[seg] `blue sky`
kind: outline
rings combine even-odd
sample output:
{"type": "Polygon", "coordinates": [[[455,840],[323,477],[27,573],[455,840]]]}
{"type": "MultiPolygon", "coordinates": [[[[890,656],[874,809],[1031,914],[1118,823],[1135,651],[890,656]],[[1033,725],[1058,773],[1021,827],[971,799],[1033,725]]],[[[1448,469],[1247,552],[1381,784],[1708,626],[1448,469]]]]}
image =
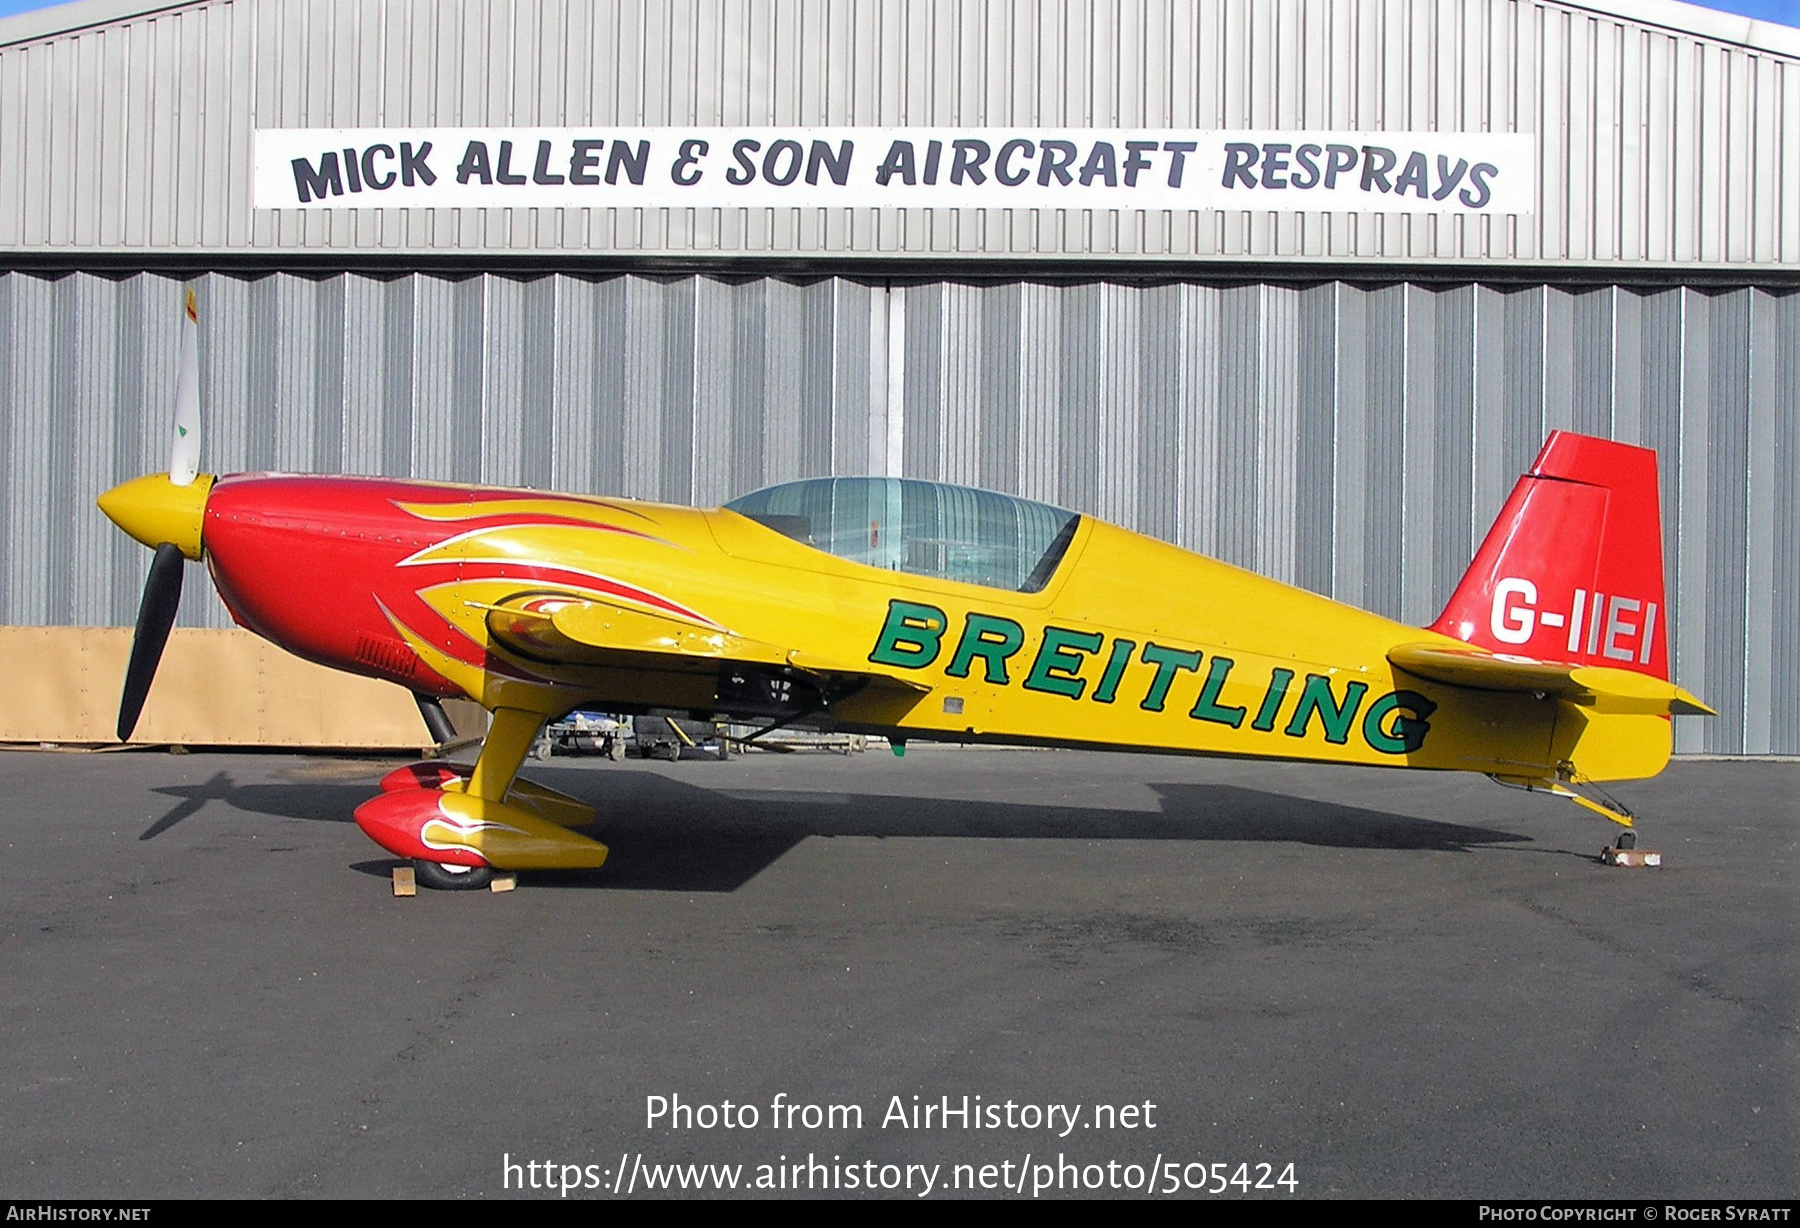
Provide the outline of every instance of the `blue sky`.
{"type": "MultiPolygon", "coordinates": [[[[1800,27],[1800,0],[1711,0],[1703,6],[1750,17],[1800,27]]],[[[0,0],[0,16],[50,7],[44,0],[0,0]]]]}
{"type": "Polygon", "coordinates": [[[1800,0],[1700,0],[1701,6],[1750,17],[1800,27],[1800,0]]]}

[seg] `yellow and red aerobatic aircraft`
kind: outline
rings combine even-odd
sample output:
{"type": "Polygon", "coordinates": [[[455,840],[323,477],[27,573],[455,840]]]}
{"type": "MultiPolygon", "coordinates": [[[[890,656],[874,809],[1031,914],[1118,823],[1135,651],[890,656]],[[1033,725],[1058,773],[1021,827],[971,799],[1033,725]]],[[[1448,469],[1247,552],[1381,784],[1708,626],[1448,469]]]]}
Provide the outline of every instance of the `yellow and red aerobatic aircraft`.
{"type": "Polygon", "coordinates": [[[1671,714],[1711,711],[1670,681],[1654,452],[1620,443],[1556,432],[1518,483],[1440,619],[1415,629],[1081,515],[1006,495],[898,478],[820,478],[769,487],[713,511],[588,496],[373,478],[199,474],[191,292],[172,470],[127,481],[98,500],[117,525],[155,551],[123,696],[119,736],[129,738],[174,616],[185,560],[203,560],[236,621],[306,659],[400,684],[425,697],[470,697],[494,715],[473,770],[433,762],[395,771],[355,818],[380,846],[415,863],[428,886],[477,887],[494,871],[600,866],[607,848],[574,830],[594,820],[593,808],[517,775],[544,722],[576,709],[690,714],[774,726],[800,722],[889,737],[1246,757],[1480,772],[1506,783],[1567,795],[1629,828],[1632,817],[1591,786],[1657,774],[1671,754],[1671,714]]]}

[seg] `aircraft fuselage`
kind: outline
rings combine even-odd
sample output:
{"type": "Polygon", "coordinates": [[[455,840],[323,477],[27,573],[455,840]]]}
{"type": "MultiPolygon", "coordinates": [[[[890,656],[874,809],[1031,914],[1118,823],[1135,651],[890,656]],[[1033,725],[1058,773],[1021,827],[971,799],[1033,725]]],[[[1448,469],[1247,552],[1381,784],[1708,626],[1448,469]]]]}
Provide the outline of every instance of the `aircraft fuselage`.
{"type": "MultiPolygon", "coordinates": [[[[767,646],[805,645],[770,668],[803,676],[848,667],[909,683],[847,692],[807,718],[896,737],[1065,745],[1474,770],[1521,777],[1554,774],[1575,711],[1554,699],[1449,686],[1412,677],[1386,660],[1394,645],[1442,638],[1086,517],[1046,586],[1033,594],[883,570],[831,556],[733,512],[534,492],[361,478],[242,476],[219,479],[207,501],[203,534],[209,565],[227,605],[242,624],[311,660],[431,693],[556,715],[576,707],[661,708],[760,718],[771,710],[735,696],[718,660],[696,652],[596,651],[586,661],[533,653],[530,628],[496,634],[496,613],[528,597],[589,599],[693,632],[767,646]]],[[[1643,775],[1662,766],[1652,750],[1643,775]]]]}

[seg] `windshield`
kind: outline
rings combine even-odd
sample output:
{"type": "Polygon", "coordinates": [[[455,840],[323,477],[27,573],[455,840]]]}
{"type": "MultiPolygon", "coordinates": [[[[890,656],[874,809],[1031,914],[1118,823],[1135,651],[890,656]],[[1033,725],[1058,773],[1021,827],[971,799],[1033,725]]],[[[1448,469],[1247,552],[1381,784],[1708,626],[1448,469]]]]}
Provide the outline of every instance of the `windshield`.
{"type": "Polygon", "coordinates": [[[1008,495],[910,479],[884,478],[823,478],[793,482],[753,492],[729,503],[726,507],[800,542],[846,560],[893,571],[1022,592],[1039,592],[1048,582],[1069,543],[1079,519],[1074,513],[1008,495]]]}

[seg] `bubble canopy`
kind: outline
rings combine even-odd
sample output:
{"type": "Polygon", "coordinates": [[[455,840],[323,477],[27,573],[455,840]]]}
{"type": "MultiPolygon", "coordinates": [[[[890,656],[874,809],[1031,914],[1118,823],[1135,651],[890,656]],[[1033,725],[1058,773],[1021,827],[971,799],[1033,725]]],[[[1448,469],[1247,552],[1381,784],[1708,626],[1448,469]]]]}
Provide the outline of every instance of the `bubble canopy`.
{"type": "Polygon", "coordinates": [[[724,506],[792,539],[842,559],[887,570],[1026,593],[1041,591],[1054,573],[1081,519],[1075,513],[1009,495],[913,479],[865,477],[808,479],[765,488],[731,501],[724,506]]]}

